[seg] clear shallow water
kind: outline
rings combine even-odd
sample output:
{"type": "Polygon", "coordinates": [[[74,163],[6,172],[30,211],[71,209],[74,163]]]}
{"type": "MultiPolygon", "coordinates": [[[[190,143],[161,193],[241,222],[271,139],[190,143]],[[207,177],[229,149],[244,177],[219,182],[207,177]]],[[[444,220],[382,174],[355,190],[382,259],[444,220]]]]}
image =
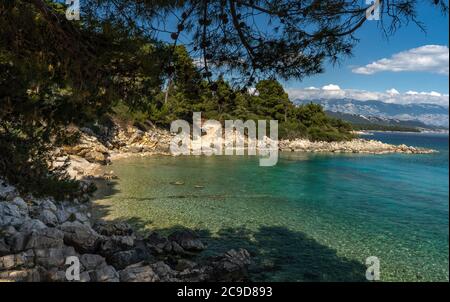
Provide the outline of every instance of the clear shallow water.
{"type": "Polygon", "coordinates": [[[448,224],[449,213],[448,158],[448,135],[377,133],[372,138],[391,143],[437,148],[441,153],[429,155],[333,155],[292,153],[282,154],[276,167],[259,167],[257,157],[159,157],[118,160],[111,168],[120,178],[113,186],[99,190],[98,215],[113,219],[126,219],[139,227],[169,232],[181,227],[195,228],[209,245],[206,255],[219,253],[232,248],[245,247],[252,253],[255,264],[251,271],[253,280],[278,281],[327,281],[364,280],[366,257],[377,256],[381,262],[381,281],[449,281],[448,224]],[[185,183],[178,186],[174,182],[185,183]]]}

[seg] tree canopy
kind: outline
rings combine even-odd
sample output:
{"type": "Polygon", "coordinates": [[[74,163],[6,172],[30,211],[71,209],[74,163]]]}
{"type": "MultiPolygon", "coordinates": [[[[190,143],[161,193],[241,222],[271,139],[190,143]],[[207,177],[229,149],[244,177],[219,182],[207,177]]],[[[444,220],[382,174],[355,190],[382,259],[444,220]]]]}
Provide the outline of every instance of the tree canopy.
{"type": "MultiPolygon", "coordinates": [[[[131,119],[148,119],[163,126],[178,118],[189,119],[194,111],[202,111],[207,118],[276,119],[281,123],[280,137],[305,137],[316,140],[337,140],[349,138],[349,124],[327,117],[321,108],[312,104],[299,107],[293,106],[277,79],[300,79],[323,71],[323,63],[349,55],[357,41],[354,33],[365,24],[368,6],[359,1],[332,0],[328,1],[308,0],[111,0],[81,1],[81,20],[67,20],[65,13],[67,8],[64,0],[3,0],[0,5],[0,174],[13,183],[39,192],[51,187],[54,181],[67,180],[63,167],[52,167],[51,158],[54,148],[75,139],[67,135],[65,128],[69,123],[81,124],[99,120],[106,114],[126,115],[131,119]]],[[[418,0],[380,0],[380,29],[386,34],[394,33],[397,28],[411,22],[423,26],[417,18],[418,0]]],[[[448,4],[442,0],[431,0],[428,2],[444,13],[448,12],[448,4]]]]}

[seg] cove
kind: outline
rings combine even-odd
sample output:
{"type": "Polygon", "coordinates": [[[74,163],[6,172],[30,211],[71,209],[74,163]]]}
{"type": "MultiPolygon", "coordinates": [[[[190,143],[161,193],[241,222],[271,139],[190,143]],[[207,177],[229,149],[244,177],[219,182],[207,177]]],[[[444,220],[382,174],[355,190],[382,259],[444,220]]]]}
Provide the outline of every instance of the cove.
{"type": "Polygon", "coordinates": [[[448,281],[448,137],[417,135],[377,134],[375,138],[390,143],[414,145],[439,149],[437,154],[415,155],[397,154],[385,155],[281,154],[278,164],[273,167],[258,167],[258,157],[241,156],[237,157],[168,157],[130,158],[114,162],[111,168],[120,177],[110,185],[99,190],[95,210],[97,216],[112,220],[124,220],[133,224],[141,231],[156,230],[167,234],[177,229],[188,228],[196,230],[208,245],[205,256],[218,254],[233,248],[247,248],[255,262],[251,270],[252,280],[260,281],[365,281],[366,257],[375,256],[380,259],[381,281],[448,281]]]}

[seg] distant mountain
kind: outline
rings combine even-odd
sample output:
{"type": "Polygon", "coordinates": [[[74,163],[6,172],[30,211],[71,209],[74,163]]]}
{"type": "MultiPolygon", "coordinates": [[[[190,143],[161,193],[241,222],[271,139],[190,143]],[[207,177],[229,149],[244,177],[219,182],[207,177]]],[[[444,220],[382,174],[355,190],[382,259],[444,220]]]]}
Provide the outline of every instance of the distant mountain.
{"type": "Polygon", "coordinates": [[[436,126],[427,125],[419,121],[412,120],[410,121],[404,121],[396,119],[385,118],[381,117],[369,116],[357,115],[345,113],[337,112],[325,111],[330,116],[344,120],[356,126],[355,129],[376,130],[406,131],[419,131],[424,129],[429,130],[439,130],[443,128],[436,126]]]}
{"type": "MultiPolygon", "coordinates": [[[[360,118],[373,119],[379,118],[382,119],[389,119],[398,121],[419,122],[423,125],[430,126],[434,126],[448,128],[449,124],[449,111],[448,107],[432,104],[421,103],[417,104],[399,104],[387,103],[380,101],[362,101],[350,99],[322,99],[313,101],[296,99],[292,102],[297,105],[306,104],[312,102],[322,105],[326,111],[343,113],[362,117],[360,118]]],[[[417,127],[421,127],[419,123],[417,127]]]]}

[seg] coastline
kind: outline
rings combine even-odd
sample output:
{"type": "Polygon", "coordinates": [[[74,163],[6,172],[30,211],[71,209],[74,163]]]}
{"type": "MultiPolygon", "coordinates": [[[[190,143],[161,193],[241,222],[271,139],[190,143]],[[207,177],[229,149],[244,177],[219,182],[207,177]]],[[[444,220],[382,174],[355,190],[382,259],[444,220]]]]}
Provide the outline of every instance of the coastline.
{"type": "MultiPolygon", "coordinates": [[[[71,200],[57,201],[52,198],[36,198],[30,195],[23,196],[13,187],[1,180],[0,189],[0,281],[65,281],[65,259],[70,256],[78,257],[82,264],[81,281],[100,281],[104,282],[125,281],[237,281],[248,280],[248,268],[251,263],[250,253],[245,249],[231,250],[223,254],[204,261],[196,262],[196,256],[207,247],[192,230],[178,231],[166,237],[154,232],[144,235],[137,234],[130,225],[121,221],[102,221],[93,216],[91,196],[91,186],[96,181],[106,182],[116,177],[113,171],[105,172],[105,166],[119,159],[137,156],[142,157],[158,155],[172,156],[168,153],[171,136],[168,132],[158,129],[146,132],[133,128],[124,129],[118,128],[112,139],[94,135],[87,129],[83,129],[80,143],[75,146],[62,148],[59,152],[55,164],[63,164],[67,159],[70,163],[68,170],[70,176],[81,181],[79,196],[71,200]]],[[[280,141],[280,151],[303,152],[360,153],[384,154],[388,153],[429,154],[437,151],[400,145],[396,146],[370,140],[356,139],[352,141],[329,143],[304,140],[280,141]]]]}
{"type": "MultiPolygon", "coordinates": [[[[97,135],[87,128],[79,129],[81,135],[80,144],[63,148],[58,155],[57,163],[68,159],[70,163],[68,171],[70,176],[77,179],[82,179],[86,177],[102,177],[109,178],[114,176],[101,174],[102,168],[116,160],[137,156],[144,157],[157,155],[172,156],[170,152],[170,142],[173,137],[168,131],[154,127],[146,131],[142,131],[133,126],[123,127],[116,125],[112,132],[109,128],[105,132],[109,135],[97,135]]],[[[280,140],[278,145],[279,151],[286,152],[331,153],[390,154],[394,153],[407,154],[429,154],[439,152],[435,150],[404,145],[395,145],[383,143],[379,141],[359,138],[348,141],[336,142],[314,142],[306,139],[280,140]]],[[[230,142],[225,142],[226,146],[230,142]]]]}

